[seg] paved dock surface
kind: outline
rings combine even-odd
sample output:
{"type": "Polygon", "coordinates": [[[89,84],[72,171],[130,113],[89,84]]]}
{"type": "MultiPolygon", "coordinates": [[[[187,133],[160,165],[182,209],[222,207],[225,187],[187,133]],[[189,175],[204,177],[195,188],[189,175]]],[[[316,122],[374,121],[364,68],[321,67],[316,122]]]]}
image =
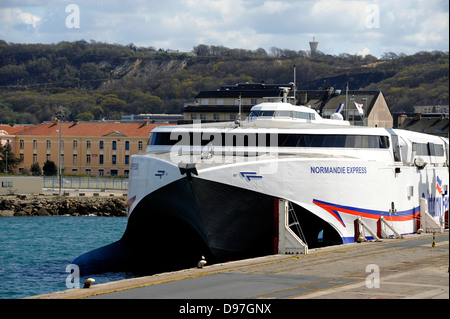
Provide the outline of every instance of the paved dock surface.
{"type": "Polygon", "coordinates": [[[449,299],[449,232],[436,234],[433,248],[433,234],[409,235],[402,239],[385,239],[381,242],[368,242],[334,246],[311,250],[308,255],[275,255],[207,266],[202,269],[193,268],[179,271],[95,285],[88,289],[73,289],[46,295],[36,296],[32,298],[147,299],[308,299],[449,299]]]}

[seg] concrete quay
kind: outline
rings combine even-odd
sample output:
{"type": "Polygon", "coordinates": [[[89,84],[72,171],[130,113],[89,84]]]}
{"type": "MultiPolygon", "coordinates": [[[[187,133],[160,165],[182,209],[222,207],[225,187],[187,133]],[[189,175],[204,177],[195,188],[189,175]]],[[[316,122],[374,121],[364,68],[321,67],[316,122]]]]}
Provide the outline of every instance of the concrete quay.
{"type": "Polygon", "coordinates": [[[208,299],[389,299],[449,299],[449,233],[436,234],[433,248],[433,234],[420,234],[408,235],[401,239],[385,239],[381,242],[366,242],[312,249],[307,255],[274,255],[206,266],[201,269],[195,268],[95,285],[90,288],[72,289],[45,295],[30,297],[29,299],[208,299]]]}

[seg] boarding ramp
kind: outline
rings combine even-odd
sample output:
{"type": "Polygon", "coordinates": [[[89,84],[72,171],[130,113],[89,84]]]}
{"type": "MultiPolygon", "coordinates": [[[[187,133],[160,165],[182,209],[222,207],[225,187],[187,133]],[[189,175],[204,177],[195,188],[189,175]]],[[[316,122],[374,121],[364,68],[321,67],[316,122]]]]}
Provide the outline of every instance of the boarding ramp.
{"type": "Polygon", "coordinates": [[[444,230],[442,225],[437,221],[435,219],[428,211],[428,203],[427,199],[422,198],[420,201],[420,228],[417,232],[419,233],[423,232],[428,233],[442,233],[444,230]]]}
{"type": "Polygon", "coordinates": [[[308,254],[308,246],[304,237],[299,223],[292,205],[289,201],[282,199],[278,199],[278,208],[278,253],[283,254],[308,254]],[[291,227],[296,227],[297,233],[304,238],[302,239],[293,231],[291,227]]]}

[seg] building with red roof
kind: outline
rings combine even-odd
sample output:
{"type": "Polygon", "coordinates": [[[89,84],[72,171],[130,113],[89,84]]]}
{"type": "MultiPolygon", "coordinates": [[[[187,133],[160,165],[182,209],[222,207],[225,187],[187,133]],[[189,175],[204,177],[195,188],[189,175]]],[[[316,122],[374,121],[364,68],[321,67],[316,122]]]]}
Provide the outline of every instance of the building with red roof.
{"type": "Polygon", "coordinates": [[[112,122],[62,122],[54,121],[24,128],[15,134],[15,154],[21,161],[20,165],[15,169],[19,172],[29,171],[32,164],[39,163],[41,169],[47,160],[53,161],[57,165],[59,164],[58,153],[61,148],[60,156],[61,166],[65,174],[82,174],[100,176],[109,175],[113,176],[122,175],[128,175],[131,155],[144,152],[150,132],[156,126],[169,124],[156,124],[145,122],[134,123],[112,122]]]}

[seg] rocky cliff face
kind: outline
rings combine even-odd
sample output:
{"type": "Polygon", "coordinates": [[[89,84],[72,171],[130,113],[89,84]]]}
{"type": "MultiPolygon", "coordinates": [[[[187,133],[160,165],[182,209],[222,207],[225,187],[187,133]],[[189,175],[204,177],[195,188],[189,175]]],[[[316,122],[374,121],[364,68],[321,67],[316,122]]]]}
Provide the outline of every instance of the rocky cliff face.
{"type": "Polygon", "coordinates": [[[126,217],[126,197],[117,198],[103,197],[52,197],[42,196],[22,199],[8,196],[0,199],[0,216],[62,216],[66,215],[77,216],[103,216],[126,217]]]}
{"type": "Polygon", "coordinates": [[[124,77],[146,77],[153,74],[160,72],[164,72],[168,73],[175,72],[182,68],[186,67],[187,63],[187,59],[170,59],[160,60],[138,59],[127,59],[122,63],[118,65],[111,71],[113,76],[121,78],[124,77]]]}

